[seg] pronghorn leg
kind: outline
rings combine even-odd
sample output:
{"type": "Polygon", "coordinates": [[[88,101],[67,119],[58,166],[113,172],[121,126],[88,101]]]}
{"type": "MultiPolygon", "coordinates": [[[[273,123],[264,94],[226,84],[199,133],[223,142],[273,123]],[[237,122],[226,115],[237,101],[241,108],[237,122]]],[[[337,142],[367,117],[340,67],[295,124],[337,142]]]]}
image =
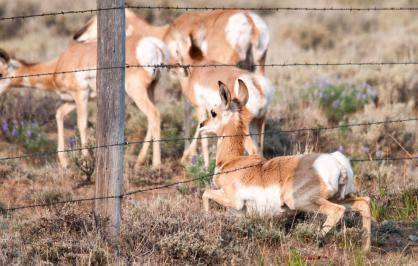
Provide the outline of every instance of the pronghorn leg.
{"type": "Polygon", "coordinates": [[[246,136],[248,137],[245,137],[244,145],[246,152],[247,150],[248,155],[253,155],[258,154],[258,150],[256,145],[255,145],[253,140],[250,136],[246,136]]]}
{"type": "Polygon", "coordinates": [[[199,129],[200,127],[198,123],[198,125],[196,129],[196,131],[193,137],[193,139],[191,143],[187,149],[185,150],[181,159],[181,163],[186,166],[187,162],[193,154],[196,154],[197,144],[197,138],[199,135],[199,129]]]}
{"type": "Polygon", "coordinates": [[[303,209],[305,210],[312,211],[316,211],[315,210],[322,214],[326,215],[326,220],[324,224],[323,223],[322,228],[320,231],[321,243],[322,241],[325,236],[337,223],[344,215],[345,209],[346,209],[344,206],[333,203],[323,198],[320,198],[313,203],[313,206],[309,206],[312,208],[303,209]]]}
{"type": "MultiPolygon", "coordinates": [[[[64,119],[66,115],[75,109],[75,104],[69,103],[64,103],[57,109],[56,114],[56,118],[58,134],[58,146],[56,150],[61,151],[65,149],[64,127],[64,119]]],[[[68,167],[68,160],[64,152],[59,152],[58,154],[58,158],[61,165],[61,166],[65,168],[68,167]]]]}
{"type": "MultiPolygon", "coordinates": [[[[146,157],[150,144],[151,140],[160,140],[161,136],[160,129],[160,113],[152,101],[149,96],[148,89],[144,87],[138,89],[138,85],[143,84],[144,83],[135,76],[135,78],[132,77],[135,75],[130,75],[130,79],[127,82],[126,91],[128,96],[132,98],[139,109],[146,115],[147,119],[147,132],[144,141],[143,145],[139,154],[136,162],[135,167],[145,164],[146,157]]],[[[160,167],[161,163],[161,159],[160,142],[156,141],[153,144],[153,152],[152,167],[156,168],[160,167]]]]}
{"type": "MultiPolygon", "coordinates": [[[[184,152],[181,160],[182,164],[186,164],[187,160],[194,154],[196,154],[197,144],[197,137],[199,136],[200,122],[206,119],[207,118],[205,109],[201,107],[197,107],[198,123],[198,125],[195,134],[191,143],[187,149],[184,152]]],[[[201,140],[202,146],[202,152],[204,157],[204,161],[205,167],[209,167],[209,160],[208,143],[208,139],[206,138],[202,138],[201,140]]],[[[205,135],[202,135],[202,137],[205,137],[205,135]]]]}
{"type": "MultiPolygon", "coordinates": [[[[84,90],[82,91],[81,91],[77,94],[75,96],[77,116],[77,126],[79,130],[80,135],[81,147],[84,148],[87,146],[87,139],[88,107],[89,92],[88,90],[84,90]]],[[[84,149],[82,151],[83,156],[88,156],[88,150],[84,149]]]]}
{"type": "Polygon", "coordinates": [[[258,140],[259,154],[262,155],[263,155],[264,141],[264,135],[266,119],[266,116],[264,116],[256,120],[257,126],[258,140]]]}
{"type": "Polygon", "coordinates": [[[265,51],[258,61],[259,62],[257,62],[259,66],[256,69],[256,73],[258,73],[262,75],[265,75],[265,65],[266,61],[267,51],[265,51]]]}
{"type": "MultiPolygon", "coordinates": [[[[257,147],[255,139],[257,139],[257,135],[251,135],[245,137],[244,145],[246,152],[247,150],[248,155],[253,155],[258,154],[258,147],[257,147]]],[[[252,134],[257,134],[257,132],[255,132],[254,127],[255,124],[254,120],[250,122],[249,129],[249,133],[252,134]]]]}
{"type": "Polygon", "coordinates": [[[371,242],[371,221],[370,202],[370,198],[368,197],[357,197],[353,196],[353,197],[348,198],[341,201],[341,205],[342,203],[347,209],[348,210],[356,211],[360,213],[362,217],[362,226],[365,231],[367,235],[365,239],[363,241],[363,249],[364,251],[368,251],[370,250],[371,242]]]}
{"type": "Polygon", "coordinates": [[[212,189],[206,189],[202,197],[203,201],[203,205],[205,212],[209,212],[210,207],[209,204],[209,199],[214,201],[223,206],[229,208],[234,208],[238,210],[239,210],[243,207],[241,206],[235,206],[233,202],[229,199],[224,191],[225,190],[220,189],[216,190],[212,189]]]}
{"type": "Polygon", "coordinates": [[[201,141],[203,157],[204,161],[204,165],[206,169],[209,167],[209,152],[208,148],[209,142],[207,136],[207,134],[202,134],[202,138],[201,141]]]}

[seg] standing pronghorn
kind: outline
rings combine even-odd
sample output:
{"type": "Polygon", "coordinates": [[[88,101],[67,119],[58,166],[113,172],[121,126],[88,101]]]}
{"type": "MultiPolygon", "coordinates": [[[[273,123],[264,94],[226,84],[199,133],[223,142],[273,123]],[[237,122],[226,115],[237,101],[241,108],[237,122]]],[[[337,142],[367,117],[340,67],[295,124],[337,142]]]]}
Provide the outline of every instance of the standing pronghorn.
{"type": "MultiPolygon", "coordinates": [[[[63,118],[76,108],[77,114],[77,124],[80,134],[81,143],[84,148],[87,143],[87,118],[88,112],[87,107],[89,98],[94,98],[96,94],[96,71],[89,71],[50,75],[36,76],[36,74],[45,73],[63,72],[75,70],[96,68],[97,62],[97,41],[86,43],[73,43],[56,59],[49,62],[30,65],[18,60],[10,58],[4,51],[0,51],[0,75],[4,77],[9,76],[31,76],[29,77],[0,80],[0,94],[5,93],[7,89],[14,87],[23,87],[39,88],[57,92],[63,100],[68,101],[59,107],[56,114],[58,133],[58,151],[65,149],[63,118]]],[[[151,139],[160,139],[160,114],[153,102],[152,96],[155,85],[159,75],[159,69],[148,67],[146,68],[130,68],[126,70],[125,91],[134,101],[139,109],[145,113],[148,121],[148,126],[144,144],[137,159],[137,165],[144,164],[151,139]]],[[[157,38],[134,34],[126,39],[126,63],[132,65],[152,65],[164,63],[167,59],[167,51],[163,42],[157,38]]],[[[153,167],[157,167],[161,164],[160,146],[159,142],[153,142],[153,167]]],[[[58,153],[59,160],[62,166],[67,167],[68,161],[64,153],[58,153]]],[[[88,155],[85,149],[82,154],[88,155]]]]}
{"type": "MultiPolygon", "coordinates": [[[[251,12],[239,11],[218,11],[185,13],[174,20],[170,26],[151,26],[137,16],[130,10],[126,8],[126,35],[145,32],[149,35],[164,39],[170,51],[170,63],[192,63],[203,64],[207,63],[218,64],[234,64],[240,62],[264,64],[270,37],[266,24],[259,16],[251,12]],[[199,52],[197,60],[189,56],[190,52],[199,52]]],[[[216,97],[211,97],[218,92],[216,77],[223,77],[224,82],[232,82],[239,77],[246,81],[250,90],[250,106],[254,118],[250,126],[251,132],[259,135],[253,135],[255,146],[248,142],[246,146],[248,153],[252,154],[263,151],[264,134],[263,136],[266,117],[266,112],[273,93],[273,87],[270,81],[260,75],[236,68],[217,68],[213,69],[203,68],[192,69],[189,78],[188,73],[180,74],[179,78],[182,86],[183,93],[196,109],[200,121],[206,118],[206,111],[220,100],[216,97]]],[[[97,17],[93,17],[86,24],[74,37],[75,41],[87,43],[97,39],[97,17]]],[[[197,141],[196,137],[184,153],[182,159],[183,164],[196,150],[197,141]]],[[[209,163],[208,139],[202,138],[202,149],[206,167],[209,163]]],[[[264,68],[260,67],[260,73],[264,73],[264,68]]],[[[194,137],[198,136],[199,132],[197,130],[194,137]]]]}
{"type": "MultiPolygon", "coordinates": [[[[238,84],[237,80],[240,79],[245,83],[249,91],[249,100],[247,107],[251,115],[251,120],[245,134],[254,134],[246,138],[245,147],[248,154],[262,154],[264,139],[264,131],[267,111],[274,93],[274,87],[271,81],[264,76],[236,67],[192,67],[188,69],[179,68],[174,71],[172,71],[180,81],[183,93],[196,110],[198,116],[198,120],[202,121],[207,118],[207,112],[216,105],[221,103],[218,94],[218,80],[226,83],[228,87],[233,88],[230,93],[234,96],[238,90],[238,84]]],[[[172,27],[172,38],[176,42],[169,46],[170,54],[176,54],[180,64],[205,65],[215,65],[220,63],[216,61],[203,58],[203,53],[195,45],[190,37],[185,39],[172,27]]],[[[182,158],[183,164],[196,152],[197,140],[199,133],[199,125],[191,144],[185,151],[182,158]]],[[[205,166],[209,166],[208,140],[204,135],[201,139],[205,166]]]]}
{"type": "MultiPolygon", "coordinates": [[[[205,58],[211,59],[224,64],[235,64],[243,62],[249,65],[255,63],[261,65],[257,70],[264,75],[264,68],[270,37],[267,25],[260,16],[252,12],[238,10],[197,12],[188,12],[181,15],[174,20],[170,26],[166,25],[162,26],[152,26],[138,17],[130,9],[125,9],[126,17],[126,32],[127,36],[136,33],[145,34],[163,39],[167,45],[172,45],[176,40],[171,38],[172,34],[172,30],[179,31],[183,38],[187,38],[191,37],[195,45],[202,51],[205,58]]],[[[80,42],[87,42],[97,40],[97,15],[89,20],[83,28],[74,36],[74,40],[80,42]]],[[[176,54],[171,54],[172,59],[176,59],[176,54]]]]}
{"type": "Polygon", "coordinates": [[[220,137],[227,135],[240,135],[245,134],[251,115],[246,105],[249,97],[248,89],[242,80],[238,80],[239,86],[237,96],[232,99],[230,92],[223,83],[219,83],[219,92],[222,104],[211,109],[211,117],[201,123],[201,132],[214,133],[218,136],[216,163],[216,168],[219,175],[214,175],[213,184],[218,189],[206,189],[203,195],[203,204],[205,212],[209,212],[209,200],[213,200],[226,207],[233,208],[240,211],[245,205],[248,211],[263,214],[279,215],[289,210],[300,210],[310,212],[318,212],[327,216],[320,232],[321,239],[342,218],[346,210],[360,211],[364,230],[368,233],[363,243],[364,250],[370,250],[371,217],[368,197],[357,197],[353,195],[355,191],[353,173],[349,160],[339,152],[328,154],[316,154],[276,157],[269,160],[257,155],[247,156],[242,156],[244,148],[244,137],[224,138],[220,137]]]}

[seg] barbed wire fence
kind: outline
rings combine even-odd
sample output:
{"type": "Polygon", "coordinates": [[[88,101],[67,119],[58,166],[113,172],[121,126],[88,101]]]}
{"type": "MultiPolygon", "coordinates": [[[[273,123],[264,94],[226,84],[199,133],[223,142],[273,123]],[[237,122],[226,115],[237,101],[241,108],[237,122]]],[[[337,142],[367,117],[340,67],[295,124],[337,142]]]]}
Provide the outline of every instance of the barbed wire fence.
{"type": "MultiPolygon", "coordinates": [[[[135,9],[166,10],[200,11],[219,10],[235,10],[279,12],[279,11],[324,12],[374,12],[397,11],[408,12],[418,11],[418,7],[375,7],[359,8],[355,7],[339,8],[330,7],[328,8],[306,7],[202,7],[180,6],[152,6],[126,5],[118,7],[102,8],[79,10],[56,11],[26,15],[21,15],[6,17],[0,17],[0,21],[6,21],[21,20],[40,17],[76,14],[92,14],[101,11],[109,11],[126,8],[135,9]]],[[[115,195],[104,197],[97,197],[85,198],[47,203],[11,207],[1,210],[6,213],[9,213],[25,209],[28,209],[75,203],[88,202],[116,198],[122,199],[132,195],[162,189],[196,181],[206,178],[210,178],[214,176],[239,171],[258,166],[262,166],[262,162],[256,164],[222,172],[218,172],[198,178],[194,178],[149,188],[144,188],[127,192],[120,195],[115,195]]],[[[246,134],[244,135],[214,136],[200,136],[196,138],[180,138],[162,139],[146,141],[126,141],[122,143],[109,144],[98,146],[81,147],[57,151],[51,151],[0,158],[2,162],[13,160],[18,160],[36,157],[42,157],[54,155],[60,153],[66,153],[75,152],[87,149],[98,149],[119,146],[123,146],[135,144],[143,144],[147,142],[175,142],[180,141],[222,138],[243,137],[251,136],[260,134],[246,134]]],[[[260,66],[269,67],[323,67],[346,66],[392,66],[397,65],[410,66],[418,65],[418,61],[407,61],[401,62],[389,61],[375,62],[371,61],[365,62],[353,62],[323,62],[303,63],[293,62],[289,63],[253,64],[243,64],[237,66],[241,67],[256,67],[260,66]]],[[[406,119],[400,119],[340,125],[329,127],[305,128],[299,128],[286,130],[274,131],[275,134],[282,134],[309,131],[317,131],[332,130],[342,128],[347,128],[378,125],[396,123],[417,122],[418,118],[408,118],[406,119]]],[[[183,68],[187,69],[192,68],[237,67],[236,64],[159,64],[155,65],[126,65],[125,68],[159,68],[164,69],[183,68]]],[[[0,77],[0,80],[27,78],[37,76],[60,75],[82,72],[98,71],[115,69],[119,69],[122,67],[110,66],[109,67],[80,69],[22,75],[0,77]]],[[[418,160],[418,156],[412,157],[403,157],[367,158],[355,158],[351,160],[354,163],[370,162],[395,161],[418,160]]]]}
{"type": "Polygon", "coordinates": [[[68,15],[75,14],[92,14],[101,11],[109,11],[127,8],[134,9],[163,10],[172,10],[195,11],[203,11],[226,10],[235,10],[258,11],[269,11],[273,12],[286,11],[327,11],[360,12],[367,11],[365,12],[378,11],[417,11],[418,7],[368,7],[364,8],[358,7],[344,7],[340,8],[334,7],[320,7],[322,8],[314,7],[221,7],[223,6],[215,7],[203,7],[181,6],[165,6],[151,5],[147,6],[141,5],[128,5],[128,4],[122,7],[101,8],[80,10],[67,10],[47,12],[25,15],[21,15],[6,17],[0,17],[0,21],[4,21],[13,20],[34,18],[50,16],[68,15]]]}
{"type": "MultiPolygon", "coordinates": [[[[41,208],[74,203],[91,202],[91,201],[118,198],[123,199],[135,194],[153,191],[176,186],[182,184],[190,183],[219,175],[235,172],[263,165],[263,162],[227,171],[219,172],[202,176],[153,187],[134,190],[118,195],[103,197],[94,197],[54,202],[11,207],[1,210],[5,213],[9,213],[25,209],[41,208]]],[[[261,134],[245,134],[243,135],[207,136],[199,136],[199,137],[163,139],[146,141],[127,141],[123,143],[118,143],[106,145],[83,147],[59,151],[52,151],[41,153],[28,154],[17,156],[0,158],[0,161],[6,161],[31,158],[32,157],[41,157],[54,155],[60,153],[67,153],[85,150],[98,149],[116,146],[123,146],[135,144],[143,144],[147,142],[173,142],[189,140],[214,139],[223,138],[245,137],[256,136],[261,134]]],[[[269,133],[281,134],[308,131],[318,131],[340,129],[345,129],[354,127],[369,126],[394,123],[417,122],[418,118],[410,118],[408,119],[390,120],[351,124],[328,127],[304,128],[299,128],[295,129],[270,132],[269,133]]],[[[418,156],[412,157],[393,157],[357,158],[349,160],[353,163],[373,162],[394,161],[403,161],[418,160],[418,156]]],[[[268,133],[260,133],[264,135],[268,133]]]]}

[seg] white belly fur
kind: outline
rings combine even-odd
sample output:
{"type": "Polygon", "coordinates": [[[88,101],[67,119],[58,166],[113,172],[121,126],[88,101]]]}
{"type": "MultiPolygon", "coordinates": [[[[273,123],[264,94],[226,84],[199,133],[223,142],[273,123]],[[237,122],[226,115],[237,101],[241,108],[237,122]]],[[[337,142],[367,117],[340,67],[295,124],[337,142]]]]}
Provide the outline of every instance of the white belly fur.
{"type": "Polygon", "coordinates": [[[281,189],[279,186],[261,187],[252,186],[250,187],[239,187],[236,196],[236,200],[237,206],[242,208],[245,204],[247,208],[247,212],[260,215],[278,215],[284,212],[282,208],[281,195],[281,189]]]}

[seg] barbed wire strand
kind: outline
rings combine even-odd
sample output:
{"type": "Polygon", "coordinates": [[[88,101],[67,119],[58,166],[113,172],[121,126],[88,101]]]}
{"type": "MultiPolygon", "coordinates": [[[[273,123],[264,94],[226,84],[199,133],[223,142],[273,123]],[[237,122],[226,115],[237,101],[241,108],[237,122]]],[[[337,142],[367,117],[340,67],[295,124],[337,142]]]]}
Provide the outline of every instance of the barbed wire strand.
{"type": "Polygon", "coordinates": [[[196,11],[232,10],[257,11],[268,11],[272,12],[285,11],[342,11],[346,12],[361,11],[417,11],[418,7],[367,7],[363,8],[359,7],[292,7],[200,7],[178,6],[150,6],[130,5],[126,5],[122,7],[99,8],[93,9],[75,10],[57,11],[47,12],[25,15],[20,15],[5,17],[0,17],[0,21],[7,21],[21,19],[37,18],[41,17],[65,15],[77,14],[94,13],[101,11],[109,11],[122,9],[126,8],[135,9],[162,10],[173,10],[196,11]]]}
{"type": "MultiPolygon", "coordinates": [[[[99,200],[113,199],[118,198],[122,199],[135,194],[143,193],[158,190],[175,186],[182,184],[189,183],[218,175],[226,174],[259,166],[261,166],[265,163],[263,162],[242,167],[231,170],[210,174],[199,177],[171,183],[163,185],[140,189],[135,190],[124,193],[120,195],[107,196],[101,197],[95,197],[53,202],[12,207],[6,209],[2,209],[2,212],[7,213],[13,212],[25,209],[36,208],[40,208],[49,207],[57,205],[61,205],[69,203],[78,203],[99,200]]],[[[401,157],[397,158],[393,157],[386,158],[375,158],[355,159],[349,160],[352,162],[363,162],[370,161],[370,162],[398,160],[418,160],[418,157],[414,158],[408,157],[401,157]]]]}
{"type": "MultiPolygon", "coordinates": [[[[405,66],[414,65],[418,65],[418,61],[392,62],[349,62],[331,63],[327,62],[317,63],[283,63],[261,64],[160,64],[130,65],[126,65],[125,68],[159,68],[165,69],[182,68],[186,69],[193,68],[206,68],[229,67],[299,67],[319,67],[342,66],[386,66],[401,65],[405,66]]],[[[16,79],[25,78],[44,76],[62,75],[81,72],[100,71],[118,69],[124,68],[120,66],[109,66],[111,67],[90,68],[71,70],[30,74],[11,76],[0,77],[0,80],[16,79]]]]}
{"type": "Polygon", "coordinates": [[[178,138],[170,138],[154,140],[125,141],[121,143],[107,144],[94,146],[84,147],[80,147],[55,151],[40,152],[0,158],[0,161],[6,161],[24,159],[35,157],[44,157],[54,155],[61,153],[67,153],[80,151],[87,150],[94,150],[104,148],[108,148],[118,146],[123,146],[159,142],[174,142],[195,140],[210,139],[226,138],[243,137],[248,137],[261,135],[278,134],[294,133],[306,131],[319,131],[350,128],[352,127],[369,126],[385,124],[398,123],[403,123],[407,122],[418,121],[418,118],[408,118],[406,119],[389,120],[381,121],[367,122],[361,123],[345,124],[336,126],[326,127],[305,128],[301,128],[286,130],[282,130],[259,133],[240,134],[236,135],[214,136],[216,135],[210,136],[186,137],[178,138]]]}
{"type": "Polygon", "coordinates": [[[154,187],[135,190],[117,195],[108,196],[100,197],[94,197],[78,199],[45,203],[35,204],[22,206],[12,207],[2,210],[5,212],[11,212],[30,208],[47,207],[57,205],[61,205],[69,203],[77,203],[98,200],[113,199],[118,198],[122,199],[128,196],[140,193],[148,192],[161,189],[175,186],[181,184],[188,183],[200,180],[218,175],[226,174],[262,165],[262,163],[258,163],[256,164],[250,165],[238,168],[231,170],[210,174],[196,178],[189,179],[175,182],[159,186],[154,186],[154,187]]]}

